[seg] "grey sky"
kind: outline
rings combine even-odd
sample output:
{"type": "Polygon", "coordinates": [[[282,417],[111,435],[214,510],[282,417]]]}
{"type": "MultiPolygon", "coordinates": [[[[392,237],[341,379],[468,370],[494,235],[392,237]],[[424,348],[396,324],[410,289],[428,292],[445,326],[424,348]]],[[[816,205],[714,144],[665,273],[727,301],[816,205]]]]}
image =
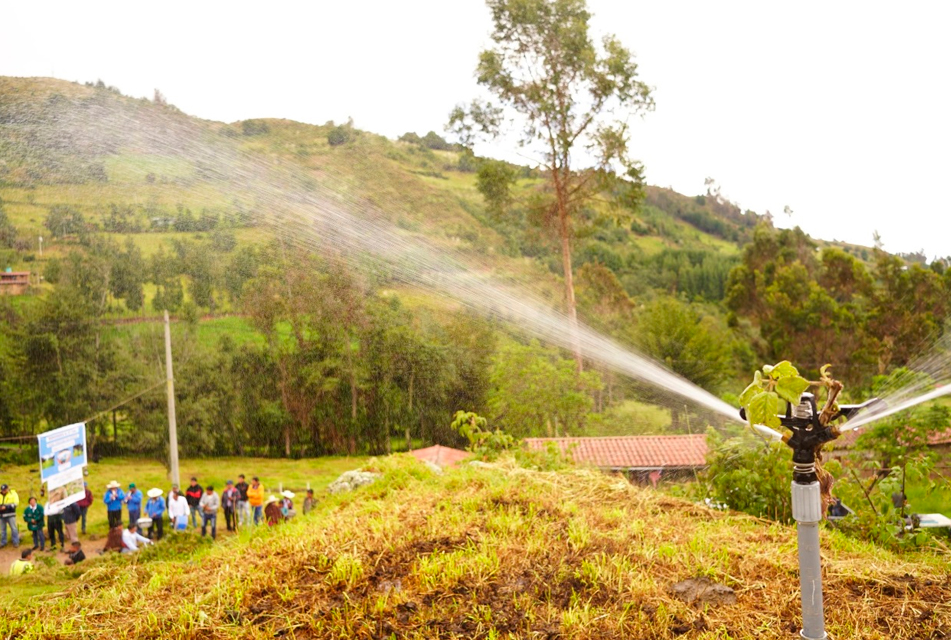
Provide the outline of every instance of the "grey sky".
{"type": "MultiPolygon", "coordinates": [[[[772,210],[779,225],[799,224],[814,236],[869,244],[876,228],[890,251],[925,249],[929,255],[951,255],[951,203],[942,193],[951,171],[951,90],[947,82],[951,43],[945,32],[951,18],[951,4],[936,2],[900,3],[856,2],[644,2],[589,0],[596,32],[612,31],[637,54],[642,79],[655,87],[656,111],[635,122],[633,152],[645,163],[649,181],[689,194],[702,193],[704,177],[714,176],[728,197],[758,212],[772,210]],[[781,212],[787,204],[795,211],[790,221],[781,212]]],[[[437,0],[240,3],[236,2],[3,2],[3,35],[0,39],[0,75],[48,76],[81,81],[102,79],[132,96],[150,96],[156,87],[187,114],[227,121],[256,117],[282,117],[312,123],[353,118],[357,127],[395,137],[408,130],[440,131],[452,106],[478,94],[472,75],[479,49],[488,43],[489,16],[481,0],[437,0]]],[[[487,147],[476,151],[520,159],[510,151],[487,147]]]]}

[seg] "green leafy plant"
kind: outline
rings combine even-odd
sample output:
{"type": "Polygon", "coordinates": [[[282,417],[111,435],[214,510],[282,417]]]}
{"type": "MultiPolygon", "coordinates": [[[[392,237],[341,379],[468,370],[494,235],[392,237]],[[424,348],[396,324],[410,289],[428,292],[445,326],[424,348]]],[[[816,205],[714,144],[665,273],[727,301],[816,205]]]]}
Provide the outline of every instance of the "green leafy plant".
{"type": "MultiPolygon", "coordinates": [[[[754,381],[740,394],[739,401],[746,411],[747,418],[751,425],[760,424],[775,428],[780,426],[779,414],[785,410],[784,401],[794,405],[799,403],[801,394],[809,388],[810,382],[799,375],[799,371],[789,361],[785,360],[774,365],[767,365],[754,373],[754,381]]],[[[823,370],[824,377],[828,365],[823,370]]]]}
{"type": "Polygon", "coordinates": [[[487,429],[487,420],[474,412],[469,412],[458,410],[450,427],[459,433],[470,442],[466,449],[482,459],[494,459],[501,453],[514,447],[516,439],[500,430],[491,431],[487,429]]]}

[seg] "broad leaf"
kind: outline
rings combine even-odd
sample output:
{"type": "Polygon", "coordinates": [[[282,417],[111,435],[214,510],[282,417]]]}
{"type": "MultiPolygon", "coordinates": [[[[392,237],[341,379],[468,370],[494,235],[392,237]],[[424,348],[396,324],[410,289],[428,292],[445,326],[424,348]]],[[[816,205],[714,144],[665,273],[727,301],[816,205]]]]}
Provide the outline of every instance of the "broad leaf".
{"type": "Polygon", "coordinates": [[[738,399],[740,406],[745,407],[749,405],[750,401],[757,393],[761,393],[763,390],[761,382],[757,380],[755,380],[742,392],[738,399]]]}
{"type": "Polygon", "coordinates": [[[753,396],[746,408],[747,416],[751,424],[765,424],[771,427],[770,416],[778,421],[774,412],[774,404],[773,399],[777,394],[770,392],[762,391],[753,396]]]}
{"type": "Polygon", "coordinates": [[[788,402],[794,405],[799,403],[801,394],[809,388],[809,382],[798,376],[793,377],[786,377],[779,379],[776,385],[775,390],[779,397],[788,402]]]}
{"type": "Polygon", "coordinates": [[[782,361],[773,367],[770,373],[770,377],[776,380],[788,377],[798,377],[800,372],[788,361],[782,361]]]}

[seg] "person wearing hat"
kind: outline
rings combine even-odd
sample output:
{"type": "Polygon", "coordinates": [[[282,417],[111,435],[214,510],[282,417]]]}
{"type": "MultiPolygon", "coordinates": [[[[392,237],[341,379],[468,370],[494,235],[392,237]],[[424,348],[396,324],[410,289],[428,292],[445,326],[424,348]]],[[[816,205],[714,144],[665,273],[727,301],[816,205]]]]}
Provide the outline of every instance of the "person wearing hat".
{"type": "Polygon", "coordinates": [[[145,510],[148,517],[151,518],[151,524],[148,529],[148,539],[161,540],[164,534],[163,529],[164,514],[166,509],[166,503],[161,489],[157,488],[152,488],[146,493],[149,499],[146,504],[145,510]]]}
{"type": "Polygon", "coordinates": [[[226,523],[226,527],[228,531],[237,531],[237,507],[240,496],[240,492],[236,489],[232,480],[227,480],[226,484],[226,488],[221,495],[221,501],[224,512],[226,523]]]}
{"type": "Polygon", "coordinates": [[[305,516],[316,507],[316,500],[314,496],[314,489],[307,489],[307,494],[303,502],[303,512],[305,516]]]}
{"type": "Polygon", "coordinates": [[[283,499],[281,502],[281,510],[286,520],[297,515],[294,509],[292,500],[295,496],[295,494],[289,490],[285,490],[281,492],[283,499]]]}
{"type": "Polygon", "coordinates": [[[92,504],[94,500],[94,496],[89,488],[88,483],[84,481],[84,497],[76,503],[80,509],[81,515],[81,532],[84,536],[86,532],[87,515],[88,509],[92,504]]]}
{"type": "Polygon", "coordinates": [[[32,549],[24,549],[21,553],[21,558],[17,560],[11,565],[10,574],[12,576],[21,575],[32,572],[34,568],[32,561],[32,549]]]}
{"type": "Polygon", "coordinates": [[[205,537],[207,527],[210,525],[212,539],[216,539],[216,524],[217,514],[220,504],[219,496],[216,494],[212,485],[206,486],[206,492],[200,499],[199,507],[201,511],[202,519],[201,535],[205,537]]]}
{"type": "Polygon", "coordinates": [[[17,492],[12,489],[6,484],[0,484],[0,548],[5,547],[7,543],[7,528],[10,527],[12,538],[12,543],[15,548],[19,546],[20,541],[18,528],[16,522],[16,509],[19,503],[17,492]]]}
{"type": "Polygon", "coordinates": [[[127,506],[129,521],[130,524],[137,523],[141,515],[143,495],[141,491],[137,489],[135,483],[129,483],[129,493],[126,495],[125,500],[127,506]]]}
{"type": "Polygon", "coordinates": [[[117,481],[111,481],[106,487],[106,491],[103,500],[107,507],[108,520],[110,529],[118,527],[122,525],[122,507],[125,495],[117,481]]]}
{"type": "Polygon", "coordinates": [[[268,525],[271,526],[284,522],[284,514],[282,513],[281,504],[277,497],[271,494],[266,501],[264,507],[264,516],[268,525]]]}
{"type": "Polygon", "coordinates": [[[45,518],[43,506],[38,503],[35,497],[31,496],[29,499],[29,505],[25,508],[23,516],[28,529],[32,534],[34,544],[32,549],[36,550],[45,551],[45,518]]]}

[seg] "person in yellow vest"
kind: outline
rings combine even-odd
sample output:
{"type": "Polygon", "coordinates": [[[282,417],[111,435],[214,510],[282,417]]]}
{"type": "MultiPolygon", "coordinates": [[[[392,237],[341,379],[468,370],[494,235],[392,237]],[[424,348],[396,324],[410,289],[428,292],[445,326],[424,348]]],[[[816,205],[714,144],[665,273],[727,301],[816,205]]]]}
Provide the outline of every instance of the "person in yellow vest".
{"type": "Polygon", "coordinates": [[[19,502],[18,494],[6,484],[0,485],[0,548],[5,547],[7,543],[7,528],[10,527],[12,534],[12,543],[15,548],[19,546],[20,540],[18,528],[16,522],[16,510],[19,502]]]}
{"type": "Polygon", "coordinates": [[[261,485],[258,477],[253,477],[251,486],[247,490],[249,504],[253,512],[254,525],[258,525],[263,518],[264,494],[264,487],[261,485]]]}
{"type": "Polygon", "coordinates": [[[21,575],[32,572],[34,568],[32,561],[33,552],[32,549],[24,549],[21,553],[21,559],[17,560],[11,565],[10,572],[11,576],[21,575]]]}

